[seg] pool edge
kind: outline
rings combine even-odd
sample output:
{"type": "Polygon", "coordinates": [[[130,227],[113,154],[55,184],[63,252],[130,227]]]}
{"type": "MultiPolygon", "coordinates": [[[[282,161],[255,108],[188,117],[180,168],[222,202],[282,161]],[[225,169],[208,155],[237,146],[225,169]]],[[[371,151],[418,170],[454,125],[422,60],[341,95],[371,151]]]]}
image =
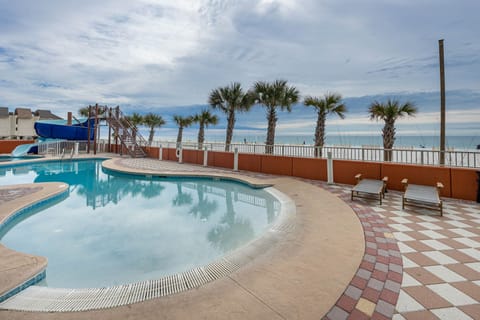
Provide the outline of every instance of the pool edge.
{"type": "MultiPolygon", "coordinates": [[[[0,187],[0,189],[9,190],[27,188],[31,186],[40,187],[41,189],[37,190],[32,194],[25,195],[23,196],[2,204],[6,209],[6,213],[1,217],[0,224],[0,230],[7,227],[12,222],[36,207],[43,206],[49,206],[62,200],[68,196],[69,192],[69,187],[66,183],[49,182],[47,183],[25,184],[21,184],[5,186],[0,187]]],[[[36,271],[30,272],[26,275],[22,276],[19,281],[14,281],[14,284],[7,285],[6,288],[0,288],[0,304],[28,287],[37,283],[43,279],[46,275],[47,259],[44,257],[31,255],[13,250],[1,244],[3,253],[7,252],[11,258],[11,256],[30,259],[34,256],[33,263],[36,267],[36,271]]]]}

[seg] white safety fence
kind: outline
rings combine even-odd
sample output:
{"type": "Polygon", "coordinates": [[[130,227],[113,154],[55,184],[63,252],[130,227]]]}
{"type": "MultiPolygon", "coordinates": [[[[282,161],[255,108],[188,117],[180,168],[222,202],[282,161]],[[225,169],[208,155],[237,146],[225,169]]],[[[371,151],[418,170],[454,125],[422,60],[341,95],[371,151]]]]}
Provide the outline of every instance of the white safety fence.
{"type": "Polygon", "coordinates": [[[38,154],[43,155],[50,155],[55,157],[59,156],[63,158],[64,157],[73,157],[74,154],[82,153],[86,153],[87,149],[87,143],[84,141],[69,141],[63,140],[61,141],[54,141],[40,142],[38,145],[38,154]]]}
{"type": "MultiPolygon", "coordinates": [[[[386,150],[379,147],[360,147],[326,146],[319,148],[308,145],[296,145],[280,144],[273,146],[267,146],[262,144],[235,143],[230,145],[228,151],[233,152],[236,148],[239,153],[256,154],[264,154],[268,153],[273,155],[312,158],[326,158],[330,152],[333,159],[350,160],[381,162],[385,161],[386,151],[391,154],[391,162],[397,163],[431,165],[440,165],[441,150],[418,148],[395,148],[391,150],[386,150]]],[[[444,155],[445,161],[444,165],[448,166],[457,167],[480,168],[480,150],[445,150],[444,155]]],[[[225,144],[221,143],[205,143],[199,148],[197,143],[188,142],[180,144],[182,149],[207,149],[209,151],[225,151],[225,144]]],[[[152,146],[166,148],[177,148],[176,142],[163,142],[157,141],[152,143],[152,146]]]]}

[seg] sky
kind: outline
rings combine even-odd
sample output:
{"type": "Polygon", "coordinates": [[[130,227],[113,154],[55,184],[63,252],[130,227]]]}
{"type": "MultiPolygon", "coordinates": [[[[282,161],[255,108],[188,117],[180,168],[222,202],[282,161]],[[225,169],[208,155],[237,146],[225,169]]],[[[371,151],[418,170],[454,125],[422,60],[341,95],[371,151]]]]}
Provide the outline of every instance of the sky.
{"type": "MultiPolygon", "coordinates": [[[[384,100],[390,97],[414,100],[419,109],[418,117],[399,121],[399,133],[414,134],[421,128],[424,135],[438,133],[439,83],[438,54],[438,39],[445,39],[448,133],[456,135],[472,134],[480,137],[480,39],[478,35],[480,4],[479,0],[256,0],[175,0],[127,0],[41,0],[0,0],[0,106],[51,110],[61,116],[90,104],[119,105],[128,112],[152,111],[164,115],[168,123],[166,128],[174,129],[170,119],[173,113],[197,112],[206,105],[211,90],[237,81],[247,90],[255,81],[285,79],[303,95],[321,96],[328,91],[342,93],[349,111],[345,120],[331,119],[327,120],[327,133],[330,124],[337,131],[366,134],[378,129],[381,124],[372,125],[365,110],[374,99],[384,100]]],[[[290,116],[280,116],[278,133],[297,135],[313,132],[315,113],[299,105],[290,116]]],[[[237,127],[245,133],[265,131],[266,122],[263,110],[258,106],[252,113],[238,116],[237,127]]],[[[214,130],[222,133],[226,124],[220,123],[214,130]]]]}

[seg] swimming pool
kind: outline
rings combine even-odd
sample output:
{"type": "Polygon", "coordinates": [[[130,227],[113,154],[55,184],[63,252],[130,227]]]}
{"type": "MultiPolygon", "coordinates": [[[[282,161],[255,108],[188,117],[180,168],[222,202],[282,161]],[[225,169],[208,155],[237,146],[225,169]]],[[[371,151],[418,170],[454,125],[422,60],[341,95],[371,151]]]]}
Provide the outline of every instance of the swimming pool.
{"type": "Polygon", "coordinates": [[[10,155],[0,155],[0,163],[3,162],[7,162],[23,160],[27,160],[41,158],[44,156],[27,155],[29,156],[12,157],[11,155],[10,155]]]}
{"type": "Polygon", "coordinates": [[[53,287],[82,288],[111,286],[158,278],[207,264],[261,236],[277,220],[281,207],[280,202],[266,190],[256,190],[238,182],[200,178],[151,178],[113,173],[102,169],[100,160],[42,162],[34,164],[0,167],[0,185],[53,181],[64,182],[70,184],[69,197],[40,212],[14,222],[0,232],[0,238],[5,247],[24,252],[48,257],[47,277],[42,285],[53,287]]]}

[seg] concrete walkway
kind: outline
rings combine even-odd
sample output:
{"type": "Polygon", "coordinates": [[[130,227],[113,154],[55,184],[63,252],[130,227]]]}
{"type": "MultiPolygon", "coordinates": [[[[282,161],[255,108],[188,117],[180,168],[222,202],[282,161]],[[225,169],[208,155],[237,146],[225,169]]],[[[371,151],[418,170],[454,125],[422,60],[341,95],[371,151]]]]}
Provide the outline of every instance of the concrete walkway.
{"type": "MultiPolygon", "coordinates": [[[[264,249],[251,262],[228,276],[206,284],[200,288],[157,299],[115,308],[85,312],[37,313],[0,310],[0,318],[11,319],[84,319],[88,318],[113,319],[249,319],[318,319],[330,310],[355,275],[365,250],[362,227],[353,210],[342,201],[330,193],[311,184],[285,177],[256,176],[209,169],[212,173],[251,181],[260,181],[266,184],[270,184],[294,200],[296,205],[295,223],[286,230],[285,236],[272,246],[264,249]]],[[[149,159],[136,160],[126,158],[110,160],[109,168],[145,173],[151,170],[163,175],[173,171],[186,171],[189,175],[199,171],[204,175],[203,168],[182,165],[176,168],[165,167],[173,164],[149,159]]]]}
{"type": "Polygon", "coordinates": [[[242,176],[254,183],[270,183],[295,200],[300,221],[296,230],[282,245],[257,258],[255,262],[233,275],[206,285],[201,289],[119,308],[83,313],[63,313],[47,314],[0,311],[0,319],[82,319],[96,317],[107,319],[127,318],[134,319],[276,319],[318,319],[325,315],[325,319],[461,319],[480,319],[480,204],[444,198],[444,217],[437,216],[439,212],[415,208],[401,209],[401,193],[390,191],[381,206],[375,201],[349,199],[351,186],[327,184],[323,182],[291,178],[276,178],[268,175],[246,172],[237,173],[227,170],[186,165],[148,159],[123,159],[112,160],[110,164],[113,169],[132,170],[144,173],[162,172],[166,174],[186,173],[203,175],[209,173],[242,176]],[[286,277],[294,282],[301,281],[297,276],[308,272],[310,289],[294,290],[277,282],[286,277]],[[337,242],[335,234],[343,236],[352,233],[358,235],[363,228],[362,246],[349,247],[347,239],[337,242]],[[342,259],[355,254],[354,270],[340,271],[342,259]],[[353,223],[346,227],[344,220],[351,210],[355,212],[362,229],[353,223]],[[315,234],[324,247],[319,248],[308,238],[315,234]],[[276,256],[286,261],[279,266],[272,263],[276,256]],[[341,287],[332,291],[327,287],[341,283],[341,287]],[[300,262],[285,263],[293,257],[300,262]],[[305,254],[302,258],[299,250],[305,254]]]}
{"type": "MultiPolygon", "coordinates": [[[[47,258],[14,251],[0,244],[0,297],[16,287],[42,272],[47,267],[47,258]]],[[[0,224],[2,224],[14,213],[22,209],[31,204],[56,195],[65,192],[69,185],[62,183],[41,183],[37,184],[32,184],[0,187],[0,224]]]]}
{"type": "MultiPolygon", "coordinates": [[[[383,219],[391,230],[398,244],[402,257],[403,271],[401,288],[397,298],[393,319],[397,320],[458,319],[480,319],[480,204],[472,202],[450,199],[444,199],[444,215],[440,218],[438,211],[408,207],[402,210],[402,193],[389,191],[381,207],[376,201],[357,200],[353,202],[349,201],[350,186],[329,186],[321,182],[311,182],[335,193],[344,199],[346,203],[358,203],[375,211],[378,216],[383,219]]],[[[358,285],[361,290],[363,285],[358,285]]]]}

